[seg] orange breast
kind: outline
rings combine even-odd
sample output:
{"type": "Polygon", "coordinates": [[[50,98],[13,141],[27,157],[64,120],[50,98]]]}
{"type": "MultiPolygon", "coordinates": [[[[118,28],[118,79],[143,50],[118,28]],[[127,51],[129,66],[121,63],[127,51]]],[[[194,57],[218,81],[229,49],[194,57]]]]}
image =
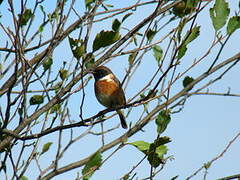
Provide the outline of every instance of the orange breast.
{"type": "Polygon", "coordinates": [[[100,81],[95,82],[95,93],[98,100],[101,104],[107,107],[112,107],[113,103],[113,99],[116,99],[113,97],[115,93],[118,89],[118,84],[113,81],[102,80],[98,80],[100,81]]]}
{"type": "Polygon", "coordinates": [[[103,95],[111,96],[118,88],[118,83],[117,85],[114,81],[100,80],[96,82],[95,85],[95,89],[96,93],[105,94],[103,95]]]}
{"type": "Polygon", "coordinates": [[[118,81],[114,81],[113,79],[105,79],[95,82],[95,93],[97,98],[100,103],[106,107],[110,108],[111,107],[116,107],[121,106],[126,104],[126,101],[125,96],[123,90],[120,85],[118,81]]]}

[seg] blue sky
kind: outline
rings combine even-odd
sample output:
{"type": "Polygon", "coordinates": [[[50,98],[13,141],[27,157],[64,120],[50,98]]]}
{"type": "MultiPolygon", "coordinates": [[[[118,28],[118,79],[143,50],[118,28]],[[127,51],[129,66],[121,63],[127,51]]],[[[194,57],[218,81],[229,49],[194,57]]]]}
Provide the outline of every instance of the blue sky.
{"type": "MultiPolygon", "coordinates": [[[[156,179],[170,179],[178,174],[180,179],[184,179],[189,176],[202,165],[215,157],[222,152],[229,142],[239,131],[239,118],[240,114],[239,107],[240,97],[229,97],[202,95],[194,95],[188,99],[182,111],[172,115],[172,121],[163,135],[171,138],[172,142],[168,144],[169,151],[167,156],[173,155],[174,160],[168,162],[161,173],[160,172],[156,179]]],[[[107,179],[117,179],[129,171],[144,155],[132,146],[127,145],[111,158],[93,175],[92,180],[107,179]]],[[[197,19],[197,24],[201,26],[200,34],[199,38],[190,44],[188,48],[189,50],[183,60],[182,65],[183,70],[192,63],[192,59],[199,58],[207,49],[214,36],[214,32],[209,15],[209,8],[213,6],[213,2],[197,19]]],[[[215,179],[226,176],[239,173],[239,151],[240,141],[236,141],[225,155],[209,168],[208,179],[215,179]]],[[[90,135],[88,135],[75,144],[65,153],[63,158],[60,162],[60,167],[81,159],[95,152],[101,145],[101,138],[90,135]]],[[[150,50],[144,57],[142,63],[134,76],[125,91],[127,99],[131,98],[139,90],[140,90],[149,79],[152,72],[157,69],[157,64],[150,50]]],[[[239,65],[237,65],[221,80],[210,87],[210,92],[226,92],[230,86],[232,93],[240,93],[239,86],[239,65]]],[[[83,116],[86,118],[95,114],[104,108],[95,99],[93,88],[93,79],[85,89],[86,95],[85,103],[83,108],[84,112],[83,116]]],[[[71,50],[66,39],[55,51],[53,55],[54,63],[53,73],[57,73],[63,61],[71,62],[72,57],[71,50]]],[[[144,132],[139,132],[127,140],[130,142],[141,140],[151,142],[157,137],[156,124],[152,121],[144,128],[144,132]]],[[[123,79],[128,63],[128,55],[115,58],[107,64],[121,81],[123,79]]],[[[148,16],[154,8],[154,4],[140,8],[134,16],[130,16],[125,22],[123,26],[130,29],[144,18],[148,16]]],[[[55,156],[57,144],[56,143],[57,133],[44,137],[41,141],[41,145],[50,141],[55,142],[49,151],[40,158],[43,167],[50,162],[55,156]]],[[[230,40],[220,57],[220,61],[232,56],[239,51],[239,30],[230,39],[230,40]]],[[[79,108],[82,96],[80,91],[72,95],[69,100],[70,113],[73,120],[79,121],[79,108]]],[[[188,76],[196,77],[205,71],[216,55],[218,48],[215,48],[209,57],[197,67],[187,73],[188,76]]],[[[93,27],[93,34],[99,33],[101,29],[111,29],[112,19],[96,23],[93,27]]],[[[146,160],[137,170],[137,177],[141,178],[149,176],[150,167],[146,160]]],[[[139,106],[133,110],[133,112],[127,119],[128,122],[137,122],[143,107],[139,106]]],[[[81,172],[80,167],[55,178],[56,180],[63,179],[74,179],[77,172],[81,172]]],[[[126,131],[120,128],[119,129],[106,135],[106,143],[123,134],[126,131]]],[[[154,38],[153,42],[159,39],[180,22],[177,20],[161,32],[154,38]]],[[[115,127],[119,121],[116,116],[104,123],[105,128],[115,127]]],[[[114,4],[114,8],[127,6],[129,1],[124,0],[122,1],[107,1],[108,4],[114,4]]],[[[25,175],[30,179],[36,177],[36,167],[34,164],[31,170],[29,169],[25,175]]],[[[230,16],[234,16],[234,10],[238,10],[238,5],[236,1],[229,1],[231,11],[230,16]]],[[[4,2],[1,6],[1,13],[6,19],[1,19],[2,24],[4,22],[8,23],[7,18],[9,14],[4,7],[4,2]]],[[[179,81],[172,91],[172,95],[182,89],[181,81],[179,81]]],[[[79,135],[87,129],[84,127],[74,129],[74,136],[79,135]]],[[[46,1],[47,6],[46,11],[50,12],[54,6],[54,1],[46,1]]],[[[194,180],[203,179],[203,171],[193,178],[194,180]]],[[[163,42],[160,45],[164,51],[168,43],[163,42]]],[[[107,157],[115,148],[103,154],[103,157],[107,157]]],[[[69,131],[65,131],[64,138],[69,139],[69,131]]],[[[93,131],[100,131],[99,124],[93,131]]],[[[79,3],[79,9],[80,13],[83,4],[79,3]]],[[[76,38],[77,31],[70,35],[76,38]]],[[[126,30],[121,30],[122,35],[126,33],[126,30]]],[[[33,54],[28,53],[28,57],[31,58],[33,54]]],[[[3,97],[0,101],[4,105],[3,97]]],[[[122,15],[115,17],[122,18],[122,15]]],[[[5,43],[1,42],[1,47],[5,43]]],[[[94,36],[89,39],[92,41],[94,36]]]]}

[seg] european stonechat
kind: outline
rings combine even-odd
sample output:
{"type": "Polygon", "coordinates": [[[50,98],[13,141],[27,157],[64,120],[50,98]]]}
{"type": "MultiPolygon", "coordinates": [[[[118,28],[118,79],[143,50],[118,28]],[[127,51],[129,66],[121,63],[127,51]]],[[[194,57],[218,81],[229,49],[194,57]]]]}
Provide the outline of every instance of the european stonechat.
{"type": "MultiPolygon", "coordinates": [[[[104,66],[100,66],[95,69],[92,71],[95,81],[94,87],[95,91],[95,94],[98,101],[104,106],[108,108],[117,108],[117,107],[126,105],[126,102],[125,95],[121,86],[120,82],[110,69],[104,66]]],[[[117,110],[121,123],[121,126],[126,129],[127,129],[127,124],[125,120],[125,118],[122,111],[121,110],[117,110]]]]}

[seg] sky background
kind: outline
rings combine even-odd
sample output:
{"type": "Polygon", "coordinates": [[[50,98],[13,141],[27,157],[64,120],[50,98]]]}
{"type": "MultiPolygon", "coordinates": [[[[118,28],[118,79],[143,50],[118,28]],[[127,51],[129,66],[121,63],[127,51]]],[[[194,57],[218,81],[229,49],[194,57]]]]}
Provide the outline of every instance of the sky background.
{"type": "MultiPolygon", "coordinates": [[[[172,120],[163,136],[169,136],[173,141],[167,145],[169,150],[167,156],[173,155],[174,160],[168,162],[156,179],[162,179],[166,180],[178,175],[180,180],[189,176],[205,163],[206,163],[221,153],[227,145],[239,131],[239,119],[240,113],[239,109],[240,97],[229,97],[202,95],[196,95],[189,98],[185,104],[184,109],[180,112],[172,115],[172,120]]],[[[145,155],[132,146],[127,145],[111,158],[92,176],[91,180],[113,179],[117,179],[129,171],[145,155]]],[[[212,2],[200,15],[197,19],[197,24],[201,26],[200,35],[197,40],[191,43],[188,48],[189,50],[184,58],[182,65],[183,70],[192,63],[193,59],[198,58],[207,50],[214,36],[214,32],[209,14],[209,8],[213,6],[212,2]]],[[[239,161],[240,157],[240,141],[238,140],[231,147],[226,154],[210,167],[207,178],[209,180],[240,173],[239,161]]],[[[136,94],[149,79],[151,74],[157,69],[157,64],[151,50],[144,57],[141,65],[125,90],[127,100],[136,94]]],[[[101,138],[90,135],[88,135],[68,150],[60,162],[60,167],[79,160],[96,151],[101,145],[101,138]]],[[[230,86],[232,93],[240,94],[239,83],[239,65],[237,65],[221,80],[210,87],[210,92],[226,92],[230,86]]],[[[93,88],[93,80],[91,80],[85,90],[86,96],[84,107],[84,118],[94,115],[104,108],[95,100],[93,88]]],[[[57,47],[53,55],[54,62],[52,72],[57,73],[63,61],[70,62],[72,58],[72,54],[67,39],[61,45],[57,47]]],[[[144,132],[139,132],[127,140],[130,142],[142,140],[148,142],[153,142],[157,135],[155,122],[153,121],[144,127],[144,132]]],[[[118,78],[122,80],[125,74],[125,70],[128,65],[128,55],[115,58],[105,65],[111,68],[118,78]]],[[[232,56],[239,51],[240,31],[238,30],[231,38],[220,57],[220,61],[232,56]]],[[[138,9],[138,13],[128,18],[123,25],[130,29],[153,11],[155,5],[149,5],[138,9]]],[[[69,102],[71,117],[74,121],[79,121],[79,108],[82,96],[80,92],[74,94],[70,97],[69,102]]],[[[215,57],[219,47],[214,48],[212,54],[198,66],[186,74],[190,76],[196,77],[203,73],[215,57]]],[[[41,157],[42,166],[48,165],[55,156],[57,144],[53,144],[49,152],[41,157]]],[[[2,16],[1,21],[4,25],[12,27],[10,14],[7,10],[5,1],[0,8],[2,16]]],[[[109,30],[113,19],[111,19],[94,24],[93,29],[93,34],[99,33],[102,29],[109,30]]],[[[137,177],[141,178],[149,176],[150,167],[146,160],[137,168],[137,177]]],[[[75,179],[77,172],[81,172],[81,168],[76,169],[53,178],[54,180],[75,179]]],[[[119,129],[106,135],[106,144],[126,132],[125,129],[119,129]]],[[[141,111],[143,107],[139,105],[127,119],[127,122],[137,122],[141,111]]],[[[158,40],[171,29],[178,24],[179,20],[175,20],[168,28],[166,28],[155,37],[153,42],[158,40]]],[[[113,4],[115,8],[124,7],[130,4],[130,1],[125,0],[119,1],[107,1],[108,4],[113,4]]],[[[115,127],[119,121],[116,116],[104,123],[105,128],[115,127]]],[[[32,168],[27,171],[26,176],[30,179],[34,179],[38,173],[34,164],[32,168]]],[[[231,9],[230,16],[233,16],[235,11],[239,10],[237,1],[228,1],[231,9]]],[[[50,13],[55,5],[55,1],[46,0],[43,6],[47,5],[45,11],[50,13]]],[[[42,138],[40,145],[50,141],[56,141],[57,133],[42,138]]],[[[171,96],[183,88],[180,80],[174,87],[171,96]]],[[[86,127],[74,128],[74,135],[76,136],[85,131],[86,127]]],[[[82,2],[77,3],[78,11],[84,13],[84,7],[82,2]]],[[[191,179],[203,179],[203,172],[191,179]]],[[[167,45],[165,42],[159,44],[164,51],[167,45]]],[[[0,103],[3,108],[6,99],[0,98],[0,103]]],[[[105,157],[112,153],[114,148],[102,155],[105,157]]],[[[6,37],[3,36],[0,45],[4,46],[6,37]]],[[[76,38],[78,30],[70,35],[76,38]]],[[[93,130],[98,132],[100,129],[100,124],[93,130]]],[[[70,138],[67,130],[64,138],[70,138]]],[[[120,32],[125,35],[126,30],[122,29],[120,32]]],[[[44,37],[51,32],[44,31],[44,37]]],[[[30,53],[26,55],[30,58],[34,55],[30,53]]],[[[91,42],[95,36],[91,36],[90,41],[91,42]]],[[[121,19],[123,15],[115,17],[121,19]]],[[[30,107],[30,110],[34,111],[34,107],[30,107]]],[[[69,24],[76,20],[72,19],[69,24]]],[[[0,82],[4,82],[4,77],[0,82]]],[[[78,84],[73,88],[78,88],[78,84]]]]}

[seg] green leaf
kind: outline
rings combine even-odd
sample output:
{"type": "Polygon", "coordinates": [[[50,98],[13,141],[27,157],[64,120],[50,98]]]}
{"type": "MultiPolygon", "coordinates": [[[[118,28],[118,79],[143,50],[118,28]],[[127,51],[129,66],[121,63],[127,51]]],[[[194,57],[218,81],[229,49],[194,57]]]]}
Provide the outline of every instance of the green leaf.
{"type": "MultiPolygon", "coordinates": [[[[53,22],[53,20],[57,20],[58,22],[60,15],[59,8],[56,8],[58,9],[54,9],[56,10],[52,13],[47,14],[48,20],[51,22],[53,22]]],[[[45,17],[45,12],[44,15],[45,17]]]]}
{"type": "Polygon", "coordinates": [[[48,70],[51,66],[53,64],[53,60],[52,57],[49,57],[43,61],[43,65],[44,71],[48,70]]]}
{"type": "Polygon", "coordinates": [[[173,14],[179,17],[182,17],[187,14],[185,12],[186,7],[186,3],[183,1],[179,2],[181,3],[176,4],[173,8],[173,14]]]}
{"type": "Polygon", "coordinates": [[[30,105],[35,105],[42,104],[44,101],[44,97],[41,95],[35,95],[31,97],[29,103],[30,101],[30,105]]]}
{"type": "Polygon", "coordinates": [[[187,22],[187,19],[185,18],[183,18],[180,22],[177,28],[178,32],[177,30],[177,38],[180,43],[181,40],[181,35],[182,31],[185,26],[187,22]]]}
{"type": "Polygon", "coordinates": [[[167,144],[167,143],[171,142],[171,139],[169,137],[165,136],[164,137],[160,137],[155,140],[154,143],[157,147],[163,145],[167,144]]]}
{"type": "Polygon", "coordinates": [[[115,19],[112,24],[112,30],[116,32],[119,31],[121,24],[121,22],[117,19],[115,19]]]}
{"type": "Polygon", "coordinates": [[[42,13],[45,15],[46,13],[43,6],[41,5],[39,5],[39,7],[42,13]]]}
{"type": "Polygon", "coordinates": [[[173,14],[174,14],[179,17],[184,17],[184,16],[189,14],[193,12],[196,9],[198,2],[201,0],[184,0],[182,1],[173,7],[173,14]]]}
{"type": "Polygon", "coordinates": [[[64,69],[60,69],[62,70],[59,70],[60,77],[63,81],[64,80],[67,78],[68,72],[68,71],[64,69]]]}
{"type": "Polygon", "coordinates": [[[155,143],[151,143],[148,151],[148,158],[147,158],[149,162],[151,165],[152,166],[156,168],[157,167],[162,163],[163,163],[163,158],[164,154],[166,154],[168,150],[166,146],[162,144],[165,144],[171,141],[169,137],[160,137],[158,138],[153,142],[155,143]]]}
{"type": "Polygon", "coordinates": [[[130,13],[126,14],[122,19],[122,22],[124,22],[127,18],[133,14],[134,13],[130,13]]]}
{"type": "Polygon", "coordinates": [[[85,0],[85,3],[86,7],[90,5],[96,1],[94,0],[85,0]]]}
{"type": "Polygon", "coordinates": [[[177,59],[181,59],[185,54],[187,50],[187,48],[185,44],[184,44],[179,48],[178,52],[177,59]]]}
{"type": "Polygon", "coordinates": [[[136,142],[128,143],[128,144],[132,145],[137,148],[137,149],[145,154],[147,154],[149,149],[150,145],[148,142],[142,141],[134,141],[136,142]]]}
{"type": "Polygon", "coordinates": [[[81,45],[76,47],[76,49],[72,51],[74,56],[76,59],[80,59],[84,53],[85,51],[85,46],[86,45],[82,44],[81,45]]]}
{"type": "MultiPolygon", "coordinates": [[[[183,81],[183,87],[185,88],[194,81],[194,78],[190,77],[191,76],[186,76],[183,81]]],[[[187,91],[190,91],[193,87],[194,86],[190,86],[187,91]]]]}
{"type": "Polygon", "coordinates": [[[54,113],[58,113],[58,115],[61,111],[61,104],[55,104],[52,108],[51,106],[50,113],[50,114],[54,113]]]}
{"type": "Polygon", "coordinates": [[[159,146],[156,146],[155,142],[154,144],[153,142],[150,146],[148,154],[148,158],[147,158],[149,162],[151,165],[152,166],[155,168],[157,168],[162,162],[163,164],[163,158],[164,154],[166,154],[168,149],[167,148],[167,147],[163,145],[159,146]]]}
{"type": "Polygon", "coordinates": [[[94,40],[93,45],[93,51],[97,51],[99,49],[103,47],[106,47],[114,43],[121,38],[121,36],[119,32],[111,31],[106,31],[102,30],[101,32],[97,34],[94,40]]]}
{"type": "Polygon", "coordinates": [[[41,154],[43,154],[48,151],[53,143],[51,142],[49,142],[43,145],[41,154]]]}
{"type": "Polygon", "coordinates": [[[210,8],[210,16],[212,20],[212,24],[213,24],[215,30],[217,31],[223,27],[226,23],[228,16],[230,12],[230,10],[227,2],[224,1],[226,0],[216,0],[214,5],[213,8],[210,8]]]}
{"type": "Polygon", "coordinates": [[[162,162],[163,164],[162,158],[159,157],[157,153],[153,152],[152,152],[148,155],[147,159],[151,166],[155,168],[157,168],[162,162]]]}
{"type": "Polygon", "coordinates": [[[22,13],[24,14],[18,14],[19,18],[19,25],[21,26],[25,26],[28,22],[30,19],[31,18],[32,18],[34,14],[31,12],[31,9],[27,9],[22,13]]]}
{"type": "Polygon", "coordinates": [[[163,133],[166,129],[170,121],[171,121],[170,112],[169,110],[162,110],[158,115],[155,121],[155,122],[157,126],[157,131],[159,134],[163,133]]]}
{"type": "Polygon", "coordinates": [[[67,37],[69,38],[69,42],[71,49],[79,45],[80,40],[71,38],[72,37],[67,37]]]}
{"type": "Polygon", "coordinates": [[[85,46],[83,40],[78,39],[74,39],[70,37],[69,38],[69,42],[73,55],[76,59],[79,59],[84,55],[85,51],[85,46]]]}
{"type": "Polygon", "coordinates": [[[82,171],[83,177],[84,175],[83,180],[87,180],[92,176],[95,171],[96,170],[98,169],[102,162],[102,156],[100,152],[96,152],[95,154],[91,156],[89,160],[86,164],[82,171]]]}
{"type": "Polygon", "coordinates": [[[135,53],[131,53],[129,56],[128,61],[130,66],[132,66],[136,57],[137,53],[138,52],[133,52],[135,53]]]}
{"type": "Polygon", "coordinates": [[[91,65],[93,65],[95,61],[95,57],[94,57],[93,53],[88,53],[84,59],[83,61],[85,66],[87,69],[91,67],[93,66],[91,65]]]}
{"type": "Polygon", "coordinates": [[[155,31],[151,29],[150,28],[147,32],[146,36],[149,42],[150,41],[151,41],[157,32],[158,31],[155,31]]]}
{"type": "Polygon", "coordinates": [[[190,30],[188,30],[185,36],[183,44],[184,43],[186,45],[187,45],[198,37],[200,33],[200,26],[196,26],[190,30]]]}
{"type": "Polygon", "coordinates": [[[153,52],[153,54],[158,63],[159,63],[162,58],[163,54],[163,51],[160,46],[156,45],[155,44],[152,48],[153,52]]]}
{"type": "Polygon", "coordinates": [[[38,29],[38,30],[40,33],[44,31],[42,30],[44,30],[42,25],[40,25],[38,29]]]}
{"type": "Polygon", "coordinates": [[[29,179],[25,176],[23,176],[19,179],[22,180],[27,180],[29,179]]]}
{"type": "Polygon", "coordinates": [[[179,49],[178,52],[177,58],[180,59],[184,56],[187,50],[187,45],[198,37],[200,33],[200,26],[196,26],[190,30],[188,30],[183,40],[182,44],[179,49]]]}
{"type": "Polygon", "coordinates": [[[227,25],[227,34],[230,35],[236,31],[236,30],[240,28],[240,16],[234,16],[230,18],[227,25]]]}
{"type": "Polygon", "coordinates": [[[186,53],[187,52],[187,48],[184,44],[183,47],[182,45],[178,51],[177,59],[181,59],[186,53]]]}
{"type": "Polygon", "coordinates": [[[168,151],[167,146],[163,145],[160,146],[156,148],[156,152],[158,156],[158,157],[162,159],[163,157],[167,152],[168,151]]]}
{"type": "Polygon", "coordinates": [[[211,164],[211,162],[206,162],[208,163],[204,163],[204,167],[206,170],[210,168],[211,164]]]}

